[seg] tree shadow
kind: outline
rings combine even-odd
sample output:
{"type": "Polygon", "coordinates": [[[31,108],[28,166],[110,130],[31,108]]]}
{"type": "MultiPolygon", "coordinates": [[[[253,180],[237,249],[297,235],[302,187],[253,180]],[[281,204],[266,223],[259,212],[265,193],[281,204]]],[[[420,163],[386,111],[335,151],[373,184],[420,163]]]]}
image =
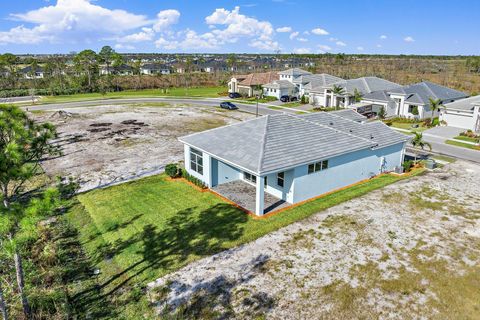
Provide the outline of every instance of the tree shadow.
{"type": "Polygon", "coordinates": [[[248,221],[248,216],[235,207],[229,204],[217,204],[197,214],[195,207],[190,208],[180,211],[174,216],[167,220],[164,227],[160,229],[156,226],[151,224],[145,225],[141,233],[124,240],[119,240],[112,245],[100,247],[95,259],[97,263],[101,257],[118,254],[135,244],[141,242],[141,248],[137,253],[141,255],[141,259],[102,282],[78,293],[72,297],[76,305],[80,305],[85,308],[92,304],[96,304],[98,299],[103,299],[111,297],[133,280],[145,287],[144,278],[139,276],[156,269],[160,275],[180,267],[192,257],[201,257],[219,252],[227,248],[226,243],[233,241],[241,237],[244,231],[244,224],[248,221]],[[92,295],[92,292],[101,292],[100,295],[92,295]]]}
{"type": "Polygon", "coordinates": [[[160,311],[161,318],[200,319],[219,319],[242,318],[250,319],[257,318],[261,318],[275,306],[275,299],[267,293],[262,291],[254,291],[246,286],[242,286],[250,281],[259,274],[266,271],[264,265],[268,262],[269,257],[265,255],[259,255],[243,266],[241,274],[236,274],[229,277],[223,274],[211,279],[190,284],[188,284],[178,281],[171,281],[164,287],[160,286],[153,288],[149,294],[157,306],[160,311]]]}

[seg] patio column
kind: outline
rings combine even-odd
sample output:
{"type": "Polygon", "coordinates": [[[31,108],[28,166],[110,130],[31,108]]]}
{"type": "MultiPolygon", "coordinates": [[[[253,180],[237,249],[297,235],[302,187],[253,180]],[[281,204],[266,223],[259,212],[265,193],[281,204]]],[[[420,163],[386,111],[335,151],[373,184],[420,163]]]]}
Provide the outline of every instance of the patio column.
{"type": "Polygon", "coordinates": [[[261,176],[257,176],[256,179],[256,195],[255,214],[261,217],[264,213],[264,178],[261,176]]]}

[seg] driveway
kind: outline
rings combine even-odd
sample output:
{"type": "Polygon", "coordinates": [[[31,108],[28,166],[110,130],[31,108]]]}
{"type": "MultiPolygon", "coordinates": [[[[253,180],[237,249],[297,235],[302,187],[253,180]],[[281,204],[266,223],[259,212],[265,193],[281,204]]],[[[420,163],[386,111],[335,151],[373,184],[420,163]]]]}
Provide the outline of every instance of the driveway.
{"type": "Polygon", "coordinates": [[[423,175],[399,182],[336,206],[271,233],[249,243],[197,261],[150,284],[149,296],[161,316],[176,315],[171,318],[263,319],[474,319],[480,307],[479,275],[480,271],[480,203],[477,196],[480,185],[480,165],[458,161],[423,175]]]}
{"type": "Polygon", "coordinates": [[[447,126],[439,126],[426,130],[423,132],[423,136],[429,136],[433,137],[442,138],[445,140],[450,139],[454,137],[459,135],[460,133],[466,131],[464,130],[466,129],[447,126]]]}

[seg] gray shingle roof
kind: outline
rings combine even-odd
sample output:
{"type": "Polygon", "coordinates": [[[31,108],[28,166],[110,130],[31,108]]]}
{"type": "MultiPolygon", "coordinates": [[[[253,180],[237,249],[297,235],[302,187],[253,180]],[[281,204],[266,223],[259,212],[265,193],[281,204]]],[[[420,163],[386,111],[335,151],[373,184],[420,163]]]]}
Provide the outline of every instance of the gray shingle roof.
{"type": "Polygon", "coordinates": [[[228,126],[218,128],[180,138],[179,140],[232,164],[257,174],[279,171],[299,165],[304,164],[363,149],[379,147],[406,141],[409,137],[399,133],[380,123],[363,124],[341,117],[342,113],[331,113],[320,112],[306,115],[279,114],[266,116],[228,126]]]}
{"type": "Polygon", "coordinates": [[[468,97],[468,95],[462,92],[443,86],[426,81],[402,87],[389,90],[389,93],[395,93],[405,95],[407,96],[405,101],[415,104],[425,105],[429,106],[429,98],[440,99],[442,103],[451,102],[451,100],[455,100],[468,97]]]}
{"type": "Polygon", "coordinates": [[[461,99],[454,102],[448,103],[443,106],[445,106],[447,110],[452,109],[456,110],[473,111],[474,106],[476,105],[480,105],[480,95],[479,95],[471,97],[462,99],[461,99]]]}

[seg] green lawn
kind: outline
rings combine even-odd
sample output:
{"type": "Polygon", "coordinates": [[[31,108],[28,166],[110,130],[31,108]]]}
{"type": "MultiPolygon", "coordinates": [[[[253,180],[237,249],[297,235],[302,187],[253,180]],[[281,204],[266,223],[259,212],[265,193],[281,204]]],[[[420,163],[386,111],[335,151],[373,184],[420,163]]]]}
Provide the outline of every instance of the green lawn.
{"type": "Polygon", "coordinates": [[[470,149],[475,150],[480,150],[480,146],[476,145],[469,144],[460,142],[458,141],[450,140],[446,140],[445,143],[447,144],[456,146],[470,149]]]}
{"type": "Polygon", "coordinates": [[[100,99],[115,99],[141,97],[158,97],[162,96],[183,97],[219,97],[219,94],[225,92],[225,87],[199,87],[197,88],[170,88],[166,93],[159,89],[134,90],[130,90],[119,92],[110,92],[104,95],[97,93],[88,93],[68,95],[52,96],[46,96],[41,99],[39,103],[57,103],[74,101],[78,101],[100,99]]]}
{"type": "Polygon", "coordinates": [[[414,128],[412,127],[412,123],[394,122],[393,121],[391,127],[392,127],[409,130],[411,131],[422,132],[428,129],[428,127],[423,126],[423,124],[422,123],[418,123],[419,127],[418,128],[414,128]]]}
{"type": "MultiPolygon", "coordinates": [[[[147,178],[101,190],[92,191],[78,196],[79,203],[68,212],[67,217],[79,231],[79,238],[91,260],[101,270],[97,281],[98,285],[93,289],[86,289],[79,285],[79,289],[90,293],[94,291],[100,297],[109,297],[109,306],[127,318],[136,318],[140,315],[148,315],[150,308],[141,289],[146,283],[180,268],[192,261],[253,240],[282,227],[330,207],[406,178],[393,175],[384,175],[293,208],[262,220],[256,220],[209,192],[201,192],[184,182],[167,180],[164,175],[147,178]]],[[[95,309],[94,305],[100,298],[81,299],[86,294],[79,292],[72,295],[80,300],[84,309],[95,309]]]]}
{"type": "Polygon", "coordinates": [[[454,139],[466,141],[475,143],[479,143],[479,139],[477,138],[467,137],[469,136],[463,136],[459,135],[459,136],[454,137],[454,139]]]}

